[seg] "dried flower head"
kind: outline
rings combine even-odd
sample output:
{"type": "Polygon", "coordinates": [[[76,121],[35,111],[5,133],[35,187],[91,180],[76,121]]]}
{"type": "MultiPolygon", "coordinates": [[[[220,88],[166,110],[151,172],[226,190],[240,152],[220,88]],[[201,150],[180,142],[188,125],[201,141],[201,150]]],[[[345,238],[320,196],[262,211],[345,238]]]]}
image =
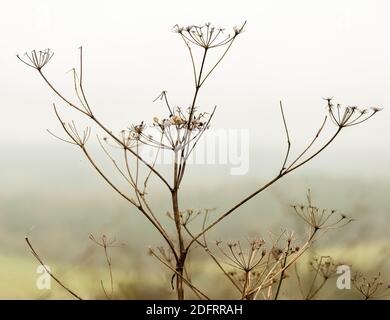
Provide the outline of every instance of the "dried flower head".
{"type": "Polygon", "coordinates": [[[92,234],[90,234],[89,237],[89,239],[99,246],[103,247],[104,248],[115,247],[119,247],[124,245],[123,243],[119,244],[117,242],[116,238],[114,237],[111,239],[110,239],[104,234],[101,236],[99,240],[92,234]]]}
{"type": "Polygon", "coordinates": [[[139,140],[141,137],[146,127],[145,123],[142,121],[141,123],[136,125],[136,124],[131,125],[131,127],[129,128],[131,135],[134,140],[139,140]]]}
{"type": "Polygon", "coordinates": [[[225,34],[225,29],[212,26],[210,22],[202,25],[192,25],[184,27],[177,25],[173,26],[173,31],[181,35],[188,45],[190,43],[203,48],[208,49],[219,47],[226,45],[233,41],[235,37],[244,31],[244,27],[246,23],[245,21],[241,27],[234,27],[232,33],[225,34]]]}
{"type": "Polygon", "coordinates": [[[353,219],[349,218],[344,214],[338,214],[336,210],[324,209],[320,209],[312,204],[310,189],[307,195],[307,205],[301,205],[303,204],[296,205],[292,205],[292,207],[298,216],[304,220],[310,227],[315,232],[320,229],[325,230],[333,229],[342,227],[350,223],[353,219]]]}
{"type": "Polygon", "coordinates": [[[337,274],[337,268],[338,264],[336,263],[335,262],[333,258],[329,256],[322,256],[318,257],[314,257],[310,263],[309,263],[313,271],[317,273],[323,277],[325,279],[329,279],[337,274]]]}
{"type": "Polygon", "coordinates": [[[377,107],[371,108],[365,108],[361,109],[356,106],[352,106],[342,107],[339,103],[335,106],[333,103],[333,98],[324,98],[327,102],[327,107],[329,115],[333,123],[334,123],[340,128],[348,127],[360,124],[366,121],[370,118],[377,113],[383,109],[377,107]]]}
{"type": "Polygon", "coordinates": [[[25,64],[35,69],[40,70],[50,61],[54,54],[54,52],[50,49],[44,49],[46,50],[35,51],[37,50],[32,50],[30,54],[26,52],[23,56],[23,58],[18,54],[17,53],[17,58],[25,64]]]}
{"type": "Polygon", "coordinates": [[[218,248],[225,258],[227,258],[227,264],[233,266],[239,270],[246,272],[251,271],[259,265],[263,259],[265,255],[262,249],[265,244],[264,240],[260,238],[255,238],[253,239],[248,239],[247,244],[243,247],[240,241],[234,242],[228,242],[226,246],[224,246],[222,241],[217,242],[216,244],[218,248]]]}
{"type": "Polygon", "coordinates": [[[390,296],[390,283],[385,283],[381,278],[381,273],[380,272],[375,277],[369,278],[365,276],[360,273],[355,273],[352,279],[352,283],[355,288],[359,293],[363,295],[365,300],[382,298],[385,297],[390,296]]]}

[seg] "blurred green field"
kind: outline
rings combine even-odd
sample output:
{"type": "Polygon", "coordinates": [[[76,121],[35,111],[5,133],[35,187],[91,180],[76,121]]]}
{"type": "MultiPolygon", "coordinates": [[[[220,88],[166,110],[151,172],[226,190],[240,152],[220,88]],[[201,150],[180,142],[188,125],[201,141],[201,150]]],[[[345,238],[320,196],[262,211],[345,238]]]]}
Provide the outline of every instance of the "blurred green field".
{"type": "MultiPolygon", "coordinates": [[[[161,241],[155,232],[139,214],[117,195],[109,189],[80,157],[71,152],[41,152],[32,154],[26,163],[25,158],[16,156],[13,160],[4,158],[0,162],[0,279],[0,299],[37,299],[72,298],[54,283],[51,291],[38,290],[35,284],[37,277],[36,269],[38,264],[27,248],[24,238],[28,233],[35,248],[44,260],[63,281],[86,298],[104,298],[100,285],[100,279],[107,285],[109,280],[102,251],[88,239],[90,233],[97,235],[105,234],[116,239],[125,246],[111,249],[114,272],[116,297],[129,299],[162,298],[173,298],[170,282],[172,274],[147,255],[148,246],[160,246],[161,241]]],[[[327,233],[312,249],[313,253],[333,256],[338,260],[352,265],[353,270],[371,273],[382,271],[384,278],[390,279],[390,243],[389,226],[390,202],[388,198],[390,191],[390,179],[384,177],[315,173],[309,171],[304,174],[286,178],[246,205],[210,232],[209,240],[235,240],[253,236],[267,237],[270,231],[278,232],[284,228],[292,229],[301,234],[304,230],[302,224],[292,211],[290,205],[304,202],[307,189],[311,188],[315,204],[322,208],[336,209],[357,219],[345,228],[327,233]]],[[[226,167],[198,167],[193,169],[188,181],[184,182],[181,204],[182,208],[217,208],[216,214],[224,211],[267,179],[264,171],[243,177],[226,175],[226,167]],[[212,177],[205,185],[203,177],[212,177]]],[[[202,257],[191,264],[195,282],[201,284],[214,298],[235,298],[232,288],[209,260],[202,257]]],[[[170,201],[157,189],[152,203],[169,231],[175,231],[171,222],[166,216],[170,201]]],[[[356,298],[349,293],[337,291],[331,286],[323,296],[333,298],[356,298]]],[[[298,298],[298,293],[289,291],[287,283],[281,297],[298,298]]]]}
{"type": "MultiPolygon", "coordinates": [[[[72,299],[71,295],[52,280],[52,290],[39,290],[36,285],[38,275],[35,271],[39,265],[31,255],[20,256],[0,255],[1,272],[0,277],[1,288],[0,293],[0,299],[72,299]]],[[[113,270],[114,278],[115,297],[119,299],[154,299],[174,298],[174,294],[170,288],[170,274],[168,270],[158,271],[159,264],[151,259],[143,259],[146,267],[130,266],[123,268],[117,263],[123,259],[113,260],[115,266],[113,270]]],[[[335,247],[317,249],[313,251],[319,255],[331,255],[336,261],[345,262],[351,264],[353,269],[369,274],[373,274],[373,269],[381,269],[384,278],[390,278],[390,266],[389,259],[390,251],[388,242],[377,242],[341,248],[335,247]]],[[[100,284],[101,279],[108,287],[109,281],[107,269],[96,264],[88,266],[88,261],[83,261],[78,264],[50,263],[51,270],[60,277],[63,282],[85,299],[105,299],[100,284]]],[[[232,299],[237,298],[230,284],[210,260],[203,260],[192,266],[196,279],[196,283],[201,284],[213,298],[227,298],[232,299]]],[[[338,290],[335,283],[336,279],[331,279],[327,287],[321,294],[321,298],[343,299],[348,298],[359,298],[358,294],[352,290],[338,290]]],[[[282,291],[282,298],[299,299],[299,293],[290,288],[294,288],[296,279],[291,271],[282,291]]],[[[306,255],[298,265],[304,271],[310,255],[306,255]]]]}

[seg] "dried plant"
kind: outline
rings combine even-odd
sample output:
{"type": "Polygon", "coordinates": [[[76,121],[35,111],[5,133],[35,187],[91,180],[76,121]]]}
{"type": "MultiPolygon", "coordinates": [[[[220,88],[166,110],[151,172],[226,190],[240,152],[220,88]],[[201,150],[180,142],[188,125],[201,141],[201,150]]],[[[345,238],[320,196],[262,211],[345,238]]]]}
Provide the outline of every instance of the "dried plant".
{"type": "Polygon", "coordinates": [[[352,279],[352,283],[356,290],[363,296],[365,300],[374,299],[378,299],[390,296],[390,282],[386,282],[380,278],[382,278],[380,271],[375,277],[369,278],[360,273],[355,273],[352,279]]]}
{"type": "Polygon", "coordinates": [[[111,239],[108,239],[106,235],[102,235],[100,240],[97,240],[91,233],[89,237],[91,241],[92,241],[97,245],[103,248],[108,270],[110,281],[110,293],[107,293],[107,291],[104,286],[103,280],[101,280],[101,287],[107,299],[111,300],[114,294],[114,284],[112,266],[111,258],[109,257],[108,250],[110,248],[122,246],[124,244],[117,244],[115,238],[111,239]]]}
{"type": "MultiPolygon", "coordinates": [[[[224,241],[216,241],[216,247],[220,257],[210,248],[204,232],[201,240],[195,240],[208,254],[228,279],[240,293],[242,299],[256,299],[260,292],[265,299],[278,299],[283,281],[287,277],[286,272],[309,249],[313,242],[329,230],[341,228],[348,224],[353,220],[340,213],[336,218],[336,211],[316,208],[312,203],[311,195],[309,190],[307,197],[308,205],[299,205],[299,211],[296,205],[292,206],[308,227],[308,232],[299,242],[293,231],[284,230],[279,234],[275,235],[269,245],[262,237],[248,240],[246,246],[242,245],[240,241],[224,243],[224,241]],[[228,271],[227,267],[233,269],[228,271]],[[266,293],[262,292],[266,289],[266,293]]],[[[311,266],[322,276],[328,280],[334,270],[332,260],[324,261],[322,257],[319,262],[314,260],[311,266]]],[[[317,276],[316,274],[306,299],[313,298],[325,283],[314,289],[314,284],[317,276]]],[[[207,212],[204,217],[203,228],[204,229],[207,218],[207,212]]],[[[191,232],[186,229],[190,236],[194,238],[191,232]]]]}
{"type": "MultiPolygon", "coordinates": [[[[166,246],[150,250],[150,254],[156,258],[172,272],[172,285],[176,291],[178,299],[185,299],[185,285],[199,298],[210,298],[195,286],[187,269],[189,253],[196,243],[204,248],[238,290],[242,299],[255,299],[260,293],[267,298],[277,298],[287,269],[307,250],[320,232],[343,226],[352,221],[345,216],[336,215],[336,211],[321,210],[311,205],[310,196],[308,206],[293,206],[295,211],[307,225],[309,230],[303,241],[297,246],[293,233],[285,231],[265,250],[263,239],[250,240],[245,251],[239,242],[217,245],[219,252],[236,271],[228,272],[207,244],[206,234],[213,228],[250,200],[290,173],[312,160],[330,145],[343,129],[361,124],[379,112],[380,108],[364,109],[347,106],[334,105],[332,98],[326,99],[328,112],[308,145],[295,157],[291,157],[292,143],[283,106],[280,101],[280,109],[287,143],[286,152],[282,159],[280,168],[274,177],[234,204],[225,212],[213,213],[213,220],[208,220],[210,210],[182,210],[179,199],[182,182],[187,171],[187,160],[210,125],[216,110],[200,111],[197,105],[198,97],[206,81],[215,71],[231,48],[236,39],[242,34],[246,23],[234,28],[230,33],[207,23],[203,25],[180,26],[175,24],[173,30],[183,41],[191,60],[194,84],[194,92],[188,107],[178,107],[171,104],[165,90],[154,100],[163,102],[166,113],[161,117],[154,116],[152,120],[133,124],[116,134],[102,122],[95,113],[86,96],[83,80],[83,50],[80,46],[80,67],[72,69],[76,102],[64,95],[49,78],[44,71],[53,56],[52,50],[36,51],[17,57],[24,63],[37,71],[39,75],[66,106],[89,118],[92,124],[101,132],[98,136],[98,141],[103,151],[129,187],[124,189],[116,184],[110,173],[105,172],[89,152],[88,144],[92,130],[91,126],[79,131],[74,121],[64,121],[56,105],[53,104],[55,114],[65,134],[65,138],[55,135],[60,139],[78,147],[92,166],[111,188],[144,215],[164,240],[166,246]],[[169,215],[172,219],[175,230],[174,234],[168,231],[168,226],[162,222],[160,209],[153,208],[149,200],[153,196],[148,187],[152,177],[162,184],[169,195],[172,209],[169,215]],[[163,150],[172,154],[173,160],[171,179],[165,176],[156,168],[157,155],[163,150]],[[314,147],[325,126],[329,117],[336,127],[334,132],[320,147],[314,147]],[[156,159],[150,162],[141,156],[140,148],[150,148],[155,151],[156,159]],[[201,229],[196,229],[191,222],[201,215],[204,217],[201,229]],[[111,150],[121,150],[122,160],[118,160],[111,150]],[[212,50],[218,57],[213,61],[209,54],[212,50]],[[196,58],[195,49],[200,55],[200,60],[196,58]],[[263,288],[269,291],[264,295],[263,288]]],[[[98,244],[104,248],[109,267],[111,263],[107,255],[107,241],[102,239],[98,244]]],[[[111,293],[114,286],[111,282],[111,293]]]]}
{"type": "Polygon", "coordinates": [[[295,264],[295,271],[300,291],[303,299],[308,300],[312,299],[323,289],[325,285],[329,280],[337,275],[337,266],[342,264],[337,264],[332,257],[328,256],[321,256],[319,257],[314,257],[309,263],[311,270],[314,275],[311,280],[309,288],[305,294],[303,286],[298,270],[298,266],[299,265],[295,264]]]}

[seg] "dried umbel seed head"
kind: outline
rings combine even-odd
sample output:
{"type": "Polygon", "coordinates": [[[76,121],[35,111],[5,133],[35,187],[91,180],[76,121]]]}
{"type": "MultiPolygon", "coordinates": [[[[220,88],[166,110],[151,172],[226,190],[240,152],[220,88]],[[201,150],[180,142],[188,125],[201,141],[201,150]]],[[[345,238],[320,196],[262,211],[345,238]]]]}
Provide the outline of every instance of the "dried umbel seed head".
{"type": "Polygon", "coordinates": [[[113,247],[120,247],[124,245],[123,243],[118,244],[116,238],[114,237],[111,239],[110,239],[104,234],[99,238],[101,239],[96,239],[96,237],[92,234],[90,234],[88,238],[96,244],[104,248],[113,247]]]}
{"type": "Polygon", "coordinates": [[[383,109],[377,107],[369,108],[359,108],[356,106],[352,106],[342,107],[339,103],[335,107],[332,101],[333,98],[324,98],[327,102],[327,107],[330,118],[339,128],[351,127],[362,123],[366,121],[370,118],[377,113],[383,109]]]}
{"type": "Polygon", "coordinates": [[[352,278],[352,282],[355,288],[363,295],[366,300],[371,299],[375,299],[390,296],[389,288],[390,290],[390,283],[384,283],[381,279],[381,274],[379,271],[378,275],[373,277],[369,279],[360,273],[355,273],[352,278]]]}
{"type": "Polygon", "coordinates": [[[131,126],[129,130],[133,139],[138,140],[140,139],[146,127],[145,123],[142,121],[140,124],[136,125],[131,125],[131,126]]]}
{"type": "Polygon", "coordinates": [[[239,270],[245,272],[249,272],[253,270],[261,263],[263,259],[266,254],[266,250],[260,250],[265,241],[259,238],[252,239],[254,240],[248,239],[246,243],[241,243],[240,241],[232,242],[228,242],[224,247],[222,241],[217,241],[216,244],[220,252],[224,256],[225,261],[229,266],[233,266],[239,270]]]}
{"type": "Polygon", "coordinates": [[[338,264],[335,263],[332,257],[328,256],[323,256],[319,257],[314,257],[310,263],[311,269],[321,275],[324,279],[328,279],[336,275],[337,269],[338,264]]]}
{"type": "Polygon", "coordinates": [[[26,53],[21,57],[18,53],[17,58],[25,64],[35,69],[40,70],[50,61],[54,54],[51,49],[47,49],[38,51],[32,49],[31,53],[26,53]]]}
{"type": "Polygon", "coordinates": [[[187,121],[179,116],[178,115],[174,115],[170,118],[170,122],[174,125],[181,125],[186,123],[187,121]]]}
{"type": "Polygon", "coordinates": [[[209,49],[219,47],[226,45],[230,43],[240,34],[244,31],[244,27],[246,23],[245,21],[241,27],[234,27],[232,33],[225,34],[225,29],[212,26],[210,22],[203,25],[192,25],[184,27],[182,26],[176,25],[173,27],[173,31],[181,35],[183,39],[188,45],[191,44],[205,49],[209,49]]]}
{"type": "Polygon", "coordinates": [[[291,205],[297,215],[302,219],[315,231],[322,230],[340,228],[348,224],[354,220],[350,218],[343,214],[335,214],[338,212],[336,210],[322,209],[316,207],[312,204],[310,191],[308,194],[308,205],[291,205]]]}
{"type": "Polygon", "coordinates": [[[265,240],[261,238],[256,238],[258,237],[254,238],[248,240],[250,245],[254,248],[257,249],[261,247],[261,246],[265,244],[265,240]]]}

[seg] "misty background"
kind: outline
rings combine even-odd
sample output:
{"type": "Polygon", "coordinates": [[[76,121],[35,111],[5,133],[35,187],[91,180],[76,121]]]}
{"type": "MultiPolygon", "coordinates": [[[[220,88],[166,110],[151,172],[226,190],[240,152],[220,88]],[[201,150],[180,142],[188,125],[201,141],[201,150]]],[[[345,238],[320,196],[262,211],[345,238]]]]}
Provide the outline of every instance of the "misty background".
{"type": "MultiPolygon", "coordinates": [[[[390,4],[386,1],[195,1],[145,1],[134,3],[127,1],[16,1],[1,0],[0,21],[2,49],[0,53],[0,147],[0,298],[41,297],[42,293],[35,288],[36,264],[25,245],[24,237],[28,232],[44,257],[70,275],[70,283],[79,269],[100,263],[102,257],[88,240],[88,233],[109,233],[127,245],[114,253],[126,279],[135,279],[139,265],[157,265],[146,253],[148,245],[159,245],[159,239],[145,221],[104,183],[75,147],[62,143],[48,134],[46,128],[63,135],[51,107],[54,101],[61,109],[66,119],[83,122],[79,114],[66,111],[66,107],[43,82],[36,71],[22,64],[15,56],[30,50],[52,48],[56,54],[43,71],[67,95],[74,97],[71,68],[78,67],[80,44],[84,50],[84,83],[88,98],[97,117],[115,132],[141,121],[152,122],[153,116],[162,117],[165,111],[161,103],[151,102],[165,89],[172,105],[189,106],[193,92],[192,70],[187,50],[179,36],[171,31],[174,25],[202,24],[209,21],[228,30],[247,21],[245,32],[238,37],[231,50],[201,91],[197,105],[208,112],[216,105],[218,109],[211,125],[216,129],[244,129],[250,132],[249,172],[244,176],[231,176],[229,165],[193,165],[187,175],[182,194],[182,208],[218,208],[217,213],[227,209],[277,173],[283,160],[286,144],[279,108],[279,100],[283,102],[292,141],[293,154],[299,154],[316,133],[326,113],[325,97],[332,97],[341,104],[385,109],[363,125],[346,129],[323,154],[249,203],[215,229],[209,238],[244,237],[255,234],[267,236],[267,231],[301,227],[288,205],[304,202],[307,189],[311,189],[317,206],[337,209],[358,219],[353,224],[326,239],[324,247],[346,259],[353,251],[353,259],[360,259],[364,269],[367,261],[380,263],[389,252],[389,164],[390,47],[388,39],[390,4]]],[[[163,217],[170,204],[165,194],[158,192],[154,199],[163,217]]],[[[335,128],[329,121],[323,139],[329,137],[335,128]]],[[[105,160],[96,146],[92,146],[99,161],[105,160]]],[[[59,288],[53,296],[67,297],[59,288]]],[[[169,174],[168,168],[162,166],[163,174],[169,174]]]]}

